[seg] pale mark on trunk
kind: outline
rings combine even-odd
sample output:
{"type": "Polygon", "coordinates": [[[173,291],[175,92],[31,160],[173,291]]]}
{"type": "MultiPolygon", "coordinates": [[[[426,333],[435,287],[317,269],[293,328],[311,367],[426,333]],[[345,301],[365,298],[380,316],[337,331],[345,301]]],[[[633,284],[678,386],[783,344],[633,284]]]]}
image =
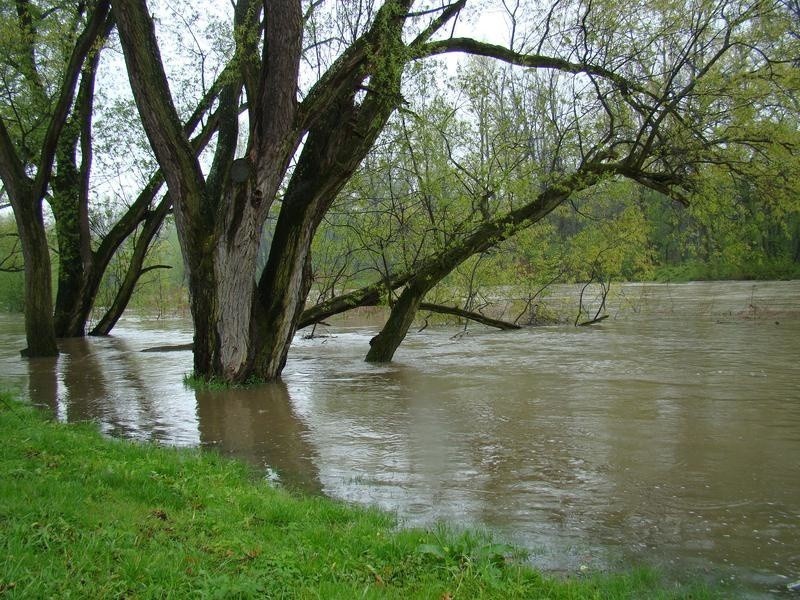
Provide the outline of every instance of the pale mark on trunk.
{"type": "Polygon", "coordinates": [[[255,284],[253,277],[259,242],[258,210],[246,202],[242,209],[243,214],[230,242],[218,245],[215,259],[219,320],[217,327],[220,337],[220,359],[225,378],[232,378],[241,371],[248,361],[252,300],[255,284]]]}

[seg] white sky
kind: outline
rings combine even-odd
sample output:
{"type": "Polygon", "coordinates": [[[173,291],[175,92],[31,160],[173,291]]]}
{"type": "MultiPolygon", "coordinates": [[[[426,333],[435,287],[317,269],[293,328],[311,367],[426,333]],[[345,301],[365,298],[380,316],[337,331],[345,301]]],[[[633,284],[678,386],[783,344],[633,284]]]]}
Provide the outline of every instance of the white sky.
{"type": "MultiPolygon", "coordinates": [[[[204,36],[203,27],[215,19],[228,22],[232,19],[232,8],[228,1],[201,0],[197,2],[182,0],[150,0],[149,5],[156,19],[161,53],[170,82],[173,96],[177,106],[191,106],[199,95],[201,85],[208,87],[221,67],[219,56],[215,58],[213,44],[204,36]],[[199,68],[198,56],[205,54],[204,70],[199,68]],[[193,8],[197,15],[190,15],[193,8]]],[[[126,203],[134,200],[149,172],[149,167],[133,164],[130,160],[131,156],[144,155],[127,141],[121,128],[116,133],[116,143],[111,146],[113,154],[96,149],[92,175],[93,197],[126,203]]],[[[471,2],[457,20],[454,36],[470,37],[497,44],[509,44],[510,23],[507,13],[500,2],[471,2]]],[[[131,97],[124,60],[115,38],[103,53],[97,87],[98,105],[109,105],[116,101],[129,102],[131,97]]],[[[450,54],[438,59],[447,66],[449,76],[454,76],[457,65],[465,59],[462,55],[450,54]]],[[[96,140],[101,137],[102,115],[97,115],[95,122],[96,140]]],[[[9,209],[0,210],[0,215],[5,214],[9,209]]],[[[1,198],[0,204],[4,204],[7,199],[1,198]]],[[[129,120],[128,125],[139,126],[129,120]]],[[[445,32],[449,34],[452,28],[446,28],[445,32]]]]}

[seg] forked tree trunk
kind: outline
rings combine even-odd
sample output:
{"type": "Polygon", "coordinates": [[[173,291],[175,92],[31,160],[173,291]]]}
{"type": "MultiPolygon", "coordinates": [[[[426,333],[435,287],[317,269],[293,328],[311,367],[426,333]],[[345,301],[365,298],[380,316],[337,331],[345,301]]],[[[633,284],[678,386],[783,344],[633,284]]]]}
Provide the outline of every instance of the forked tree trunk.
{"type": "MultiPolygon", "coordinates": [[[[303,19],[297,0],[276,0],[257,6],[264,11],[263,52],[259,51],[252,35],[238,35],[237,55],[247,96],[250,121],[247,181],[232,178],[228,167],[234,158],[227,140],[235,138],[235,120],[221,128],[214,162],[206,180],[179,127],[145,0],[118,0],[114,6],[130,80],[142,121],[174,200],[176,225],[189,279],[190,303],[195,329],[195,374],[204,377],[218,377],[231,383],[253,378],[271,380],[279,376],[309,288],[309,249],[319,220],[369,149],[399,102],[403,65],[412,56],[403,40],[403,26],[412,4],[411,0],[387,2],[377,10],[372,27],[340,57],[297,107],[297,84],[302,47],[303,19]],[[305,172],[301,156],[283,203],[267,266],[257,289],[254,284],[256,255],[262,227],[292,157],[307,131],[303,154],[312,166],[305,172]]],[[[461,0],[445,8],[413,42],[422,45],[464,6],[461,0]]],[[[235,13],[258,17],[259,10],[249,10],[247,0],[237,0],[235,13]]]]}
{"type": "Polygon", "coordinates": [[[254,370],[260,379],[271,380],[278,378],[285,364],[289,348],[298,325],[311,284],[310,251],[314,236],[322,218],[371,147],[396,106],[400,83],[399,73],[382,73],[375,78],[380,82],[382,92],[368,97],[359,108],[355,105],[353,94],[348,93],[338,100],[323,120],[310,131],[285,195],[273,238],[268,261],[259,283],[255,331],[256,352],[254,370]]]}

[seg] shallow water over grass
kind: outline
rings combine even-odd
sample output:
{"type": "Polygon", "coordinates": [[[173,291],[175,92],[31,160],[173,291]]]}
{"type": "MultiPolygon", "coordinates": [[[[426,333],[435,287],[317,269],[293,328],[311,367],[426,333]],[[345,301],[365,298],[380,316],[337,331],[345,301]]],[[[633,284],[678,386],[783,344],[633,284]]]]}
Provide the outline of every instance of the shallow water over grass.
{"type": "Polygon", "coordinates": [[[535,565],[568,572],[645,563],[658,565],[681,575],[699,576],[769,597],[800,577],[800,317],[800,283],[731,283],[628,286],[610,310],[611,318],[592,328],[562,326],[498,333],[478,327],[456,337],[457,329],[431,328],[410,336],[391,365],[368,365],[362,361],[376,323],[342,320],[318,339],[297,339],[281,384],[220,392],[195,392],[182,386],[183,376],[192,369],[189,352],[141,353],[143,348],[191,341],[188,322],[128,319],[107,339],[64,340],[60,359],[23,362],[15,354],[22,347],[21,318],[0,315],[0,365],[3,380],[19,386],[33,402],[48,405],[62,420],[96,420],[107,433],[182,445],[202,444],[245,458],[285,484],[389,509],[413,525],[441,520],[487,527],[532,550],[535,565]]]}

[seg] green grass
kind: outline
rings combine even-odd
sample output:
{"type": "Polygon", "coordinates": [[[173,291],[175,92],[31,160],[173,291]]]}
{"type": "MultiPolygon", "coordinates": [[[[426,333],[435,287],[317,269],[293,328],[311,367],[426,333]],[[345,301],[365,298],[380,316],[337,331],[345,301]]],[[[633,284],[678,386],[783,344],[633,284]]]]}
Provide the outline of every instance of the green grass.
{"type": "Polygon", "coordinates": [[[398,530],[392,518],[377,511],[357,508],[323,498],[299,496],[270,486],[242,464],[200,451],[172,449],[103,438],[93,426],[56,424],[4,394],[0,398],[0,596],[11,598],[504,598],[710,598],[707,590],[677,588],[645,570],[619,575],[578,575],[568,580],[544,576],[524,565],[519,552],[474,533],[455,535],[442,531],[398,530]]]}
{"type": "Polygon", "coordinates": [[[184,386],[195,391],[223,391],[233,389],[241,389],[259,385],[266,383],[263,379],[252,377],[240,383],[232,383],[216,377],[207,378],[207,377],[195,375],[194,373],[188,373],[184,375],[183,382],[184,386]]]}

